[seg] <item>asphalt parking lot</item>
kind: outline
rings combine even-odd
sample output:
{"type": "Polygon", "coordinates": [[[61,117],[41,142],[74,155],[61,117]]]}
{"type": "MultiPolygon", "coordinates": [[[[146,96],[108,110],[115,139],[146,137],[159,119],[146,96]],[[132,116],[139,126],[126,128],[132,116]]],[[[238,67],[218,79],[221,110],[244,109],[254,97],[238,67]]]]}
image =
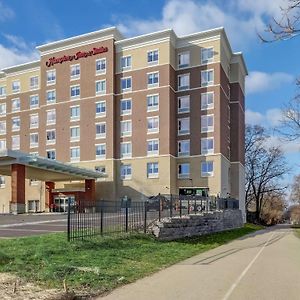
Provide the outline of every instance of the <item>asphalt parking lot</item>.
{"type": "Polygon", "coordinates": [[[23,237],[28,236],[45,234],[57,232],[66,232],[67,228],[67,214],[37,214],[5,215],[0,215],[0,238],[8,238],[23,237]]]}

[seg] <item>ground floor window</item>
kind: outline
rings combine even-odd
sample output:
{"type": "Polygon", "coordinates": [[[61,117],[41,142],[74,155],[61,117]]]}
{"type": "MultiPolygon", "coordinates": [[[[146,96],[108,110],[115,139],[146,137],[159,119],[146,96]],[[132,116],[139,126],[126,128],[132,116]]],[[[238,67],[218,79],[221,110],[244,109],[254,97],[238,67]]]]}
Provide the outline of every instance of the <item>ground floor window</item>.
{"type": "Polygon", "coordinates": [[[31,212],[36,212],[40,211],[40,205],[39,200],[29,200],[28,203],[28,211],[31,212]]]}

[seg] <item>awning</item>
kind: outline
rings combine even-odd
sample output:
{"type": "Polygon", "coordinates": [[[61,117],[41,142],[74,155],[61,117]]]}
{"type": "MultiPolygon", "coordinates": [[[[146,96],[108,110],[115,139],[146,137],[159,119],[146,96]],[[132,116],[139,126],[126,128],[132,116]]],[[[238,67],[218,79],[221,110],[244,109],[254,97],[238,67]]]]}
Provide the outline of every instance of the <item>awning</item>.
{"type": "Polygon", "coordinates": [[[67,181],[76,180],[93,179],[102,178],[106,177],[106,174],[89,169],[84,168],[75,166],[69,163],[65,163],[55,160],[50,159],[13,150],[6,149],[4,150],[0,150],[0,175],[4,175],[11,176],[11,164],[17,164],[24,165],[26,168],[25,177],[28,179],[34,179],[44,181],[67,181]]]}

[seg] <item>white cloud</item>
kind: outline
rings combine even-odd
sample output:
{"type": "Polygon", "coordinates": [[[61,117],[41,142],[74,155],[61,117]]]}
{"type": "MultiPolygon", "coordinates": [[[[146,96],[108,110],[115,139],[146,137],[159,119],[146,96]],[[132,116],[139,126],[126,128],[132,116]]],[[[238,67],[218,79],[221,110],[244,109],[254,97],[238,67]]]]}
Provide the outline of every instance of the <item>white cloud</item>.
{"type": "Polygon", "coordinates": [[[283,117],[281,109],[275,108],[273,109],[271,109],[267,110],[266,114],[266,118],[270,125],[275,127],[276,126],[280,125],[281,121],[282,121],[283,117]]]}
{"type": "Polygon", "coordinates": [[[300,151],[300,146],[299,141],[284,141],[284,142],[277,136],[271,136],[267,141],[266,146],[271,147],[280,147],[282,151],[286,154],[299,153],[300,151]]]}
{"type": "Polygon", "coordinates": [[[4,35],[11,45],[9,46],[5,46],[2,44],[0,44],[0,70],[6,67],[8,67],[20,64],[39,59],[39,55],[37,51],[35,50],[34,45],[26,43],[23,39],[16,36],[10,35],[4,35]]]}
{"type": "Polygon", "coordinates": [[[161,18],[155,19],[136,19],[128,17],[122,17],[122,21],[118,25],[119,29],[126,35],[130,36],[140,34],[156,31],[168,28],[173,28],[178,35],[182,35],[221,26],[224,26],[234,47],[243,48],[248,44],[249,46],[253,39],[257,39],[256,32],[264,30],[264,18],[267,16],[280,16],[280,7],[286,0],[273,0],[275,1],[265,0],[256,1],[250,0],[232,0],[217,2],[221,4],[217,6],[216,2],[208,1],[200,3],[194,0],[169,0],[163,8],[161,18]]]}
{"type": "Polygon", "coordinates": [[[1,1],[0,3],[0,21],[5,21],[14,17],[15,15],[14,11],[10,8],[7,6],[5,6],[1,1]]]}
{"type": "Polygon", "coordinates": [[[294,79],[292,75],[285,73],[282,72],[268,73],[256,71],[253,71],[249,73],[249,74],[246,78],[246,92],[247,94],[263,92],[280,88],[283,85],[287,83],[292,83],[294,79]]]}
{"type": "Polygon", "coordinates": [[[246,124],[253,125],[262,125],[263,121],[264,121],[264,117],[261,113],[252,111],[252,110],[247,109],[245,113],[245,120],[246,124]]]}
{"type": "Polygon", "coordinates": [[[246,124],[253,125],[261,125],[266,127],[267,128],[273,128],[279,125],[282,119],[282,114],[281,109],[277,108],[273,108],[266,111],[264,114],[256,111],[253,111],[249,109],[246,110],[245,114],[246,124]]]}

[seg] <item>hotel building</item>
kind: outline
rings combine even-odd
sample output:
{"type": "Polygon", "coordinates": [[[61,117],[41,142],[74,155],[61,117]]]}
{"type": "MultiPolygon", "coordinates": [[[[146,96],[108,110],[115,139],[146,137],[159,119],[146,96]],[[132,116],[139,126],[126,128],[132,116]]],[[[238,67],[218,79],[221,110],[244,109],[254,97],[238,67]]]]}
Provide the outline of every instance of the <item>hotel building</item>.
{"type": "MultiPolygon", "coordinates": [[[[229,195],[240,200],[240,208],[244,211],[244,101],[246,68],[242,53],[233,53],[223,27],[179,37],[170,29],[125,39],[115,27],[94,32],[50,43],[37,47],[40,53],[40,60],[3,69],[0,73],[0,149],[12,149],[105,173],[107,177],[96,180],[96,199],[118,200],[125,196],[135,200],[143,200],[156,194],[198,194],[225,197],[229,195]]],[[[29,177],[26,181],[26,211],[49,211],[49,203],[45,202],[45,183],[29,177]]],[[[55,184],[59,206],[66,198],[74,196],[85,184],[80,181],[68,181],[55,184]]],[[[0,213],[10,212],[11,186],[11,176],[0,176],[0,213]]]]}

